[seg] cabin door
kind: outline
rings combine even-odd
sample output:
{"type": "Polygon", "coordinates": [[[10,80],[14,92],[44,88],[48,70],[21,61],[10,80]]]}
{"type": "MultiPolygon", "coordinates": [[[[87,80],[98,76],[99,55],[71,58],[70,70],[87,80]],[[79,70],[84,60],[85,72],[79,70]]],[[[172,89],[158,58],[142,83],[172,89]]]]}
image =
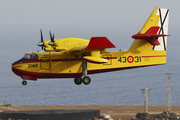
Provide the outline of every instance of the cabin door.
{"type": "Polygon", "coordinates": [[[43,57],[40,59],[40,63],[41,69],[49,70],[50,69],[50,65],[49,61],[50,63],[50,58],[48,57],[43,57]]]}

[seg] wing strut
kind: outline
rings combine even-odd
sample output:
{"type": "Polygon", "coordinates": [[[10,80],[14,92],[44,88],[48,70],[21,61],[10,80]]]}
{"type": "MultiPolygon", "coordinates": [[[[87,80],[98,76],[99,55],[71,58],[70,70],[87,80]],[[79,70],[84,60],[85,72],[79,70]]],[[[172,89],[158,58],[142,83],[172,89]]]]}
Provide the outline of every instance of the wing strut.
{"type": "Polygon", "coordinates": [[[82,54],[82,72],[84,76],[87,76],[87,63],[83,58],[84,54],[82,54]]]}

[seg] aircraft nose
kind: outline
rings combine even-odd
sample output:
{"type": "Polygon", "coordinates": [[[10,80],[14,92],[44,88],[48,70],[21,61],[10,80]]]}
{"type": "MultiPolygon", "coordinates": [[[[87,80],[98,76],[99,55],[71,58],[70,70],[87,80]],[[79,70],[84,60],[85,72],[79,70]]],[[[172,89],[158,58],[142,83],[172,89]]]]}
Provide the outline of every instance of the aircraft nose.
{"type": "Polygon", "coordinates": [[[21,71],[22,65],[17,63],[12,63],[11,68],[12,72],[17,75],[20,76],[22,76],[22,72],[21,71]]]}
{"type": "Polygon", "coordinates": [[[19,60],[14,62],[13,62],[11,66],[12,71],[15,73],[14,70],[17,69],[21,68],[22,67],[21,62],[23,61],[19,60]]]}
{"type": "Polygon", "coordinates": [[[20,76],[21,76],[21,72],[19,71],[20,70],[12,66],[12,72],[17,75],[20,76]]]}
{"type": "Polygon", "coordinates": [[[11,66],[11,69],[15,68],[16,64],[14,61],[11,66]]]}
{"type": "Polygon", "coordinates": [[[22,66],[20,65],[15,64],[17,63],[12,63],[11,68],[12,69],[18,68],[22,66]]]}

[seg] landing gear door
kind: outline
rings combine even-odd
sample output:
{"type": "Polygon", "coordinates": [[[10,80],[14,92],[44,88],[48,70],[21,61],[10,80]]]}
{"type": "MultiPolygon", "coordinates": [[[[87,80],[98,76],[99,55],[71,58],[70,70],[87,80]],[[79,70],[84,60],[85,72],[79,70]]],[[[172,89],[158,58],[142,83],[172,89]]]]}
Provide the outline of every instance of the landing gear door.
{"type": "Polygon", "coordinates": [[[40,59],[40,63],[41,69],[46,69],[47,71],[50,67],[49,63],[50,59],[47,57],[43,57],[40,59]]]}
{"type": "Polygon", "coordinates": [[[103,63],[103,65],[111,65],[112,63],[112,55],[108,54],[106,55],[102,55],[102,58],[104,58],[108,60],[108,62],[107,63],[103,63]]]}

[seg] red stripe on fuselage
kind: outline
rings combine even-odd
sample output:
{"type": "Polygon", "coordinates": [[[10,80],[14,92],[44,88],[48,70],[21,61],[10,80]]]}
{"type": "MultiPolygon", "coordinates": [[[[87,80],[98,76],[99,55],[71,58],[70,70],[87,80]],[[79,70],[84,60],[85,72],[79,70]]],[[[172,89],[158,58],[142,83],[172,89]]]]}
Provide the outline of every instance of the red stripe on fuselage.
{"type": "MultiPolygon", "coordinates": [[[[117,59],[117,57],[109,57],[109,59],[117,59]]],[[[105,59],[108,57],[101,57],[105,59]]]]}
{"type": "MultiPolygon", "coordinates": [[[[53,62],[66,61],[82,61],[82,59],[66,59],[68,60],[64,59],[54,59],[48,60],[50,59],[45,59],[48,63],[49,61],[53,62]]],[[[16,64],[28,63],[39,62],[43,62],[43,60],[39,60],[41,59],[37,60],[30,60],[22,61],[16,64]]]]}
{"type": "Polygon", "coordinates": [[[166,55],[157,55],[153,56],[142,56],[142,58],[153,57],[166,57],[166,55]]]}
{"type": "Polygon", "coordinates": [[[39,62],[41,61],[39,60],[26,60],[16,63],[16,65],[19,64],[26,63],[39,62]]]}
{"type": "MultiPolygon", "coordinates": [[[[82,59],[45,59],[48,63],[49,61],[54,62],[65,61],[69,62],[67,61],[82,61],[82,59]]],[[[38,62],[42,62],[44,61],[39,59],[37,60],[28,60],[22,61],[18,63],[15,64],[18,65],[16,64],[28,63],[38,62]]],[[[109,59],[117,59],[117,57],[109,57],[109,59]]],[[[106,59],[106,57],[102,57],[105,59],[106,59]]]]}

